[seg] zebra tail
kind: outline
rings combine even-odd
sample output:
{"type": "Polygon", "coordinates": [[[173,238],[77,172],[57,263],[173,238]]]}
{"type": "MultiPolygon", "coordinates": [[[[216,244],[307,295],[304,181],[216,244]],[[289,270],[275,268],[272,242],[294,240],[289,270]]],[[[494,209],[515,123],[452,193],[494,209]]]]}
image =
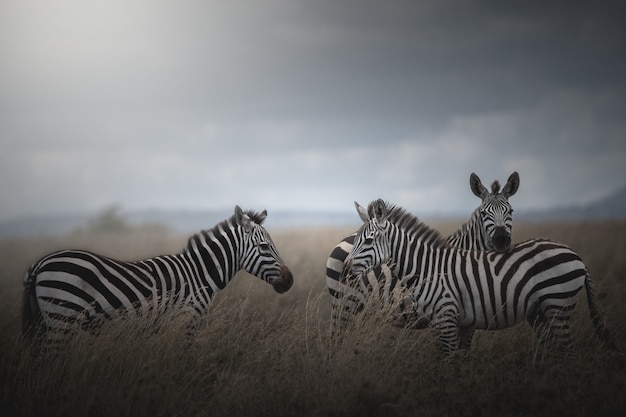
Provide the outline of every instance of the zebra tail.
{"type": "Polygon", "coordinates": [[[613,338],[608,330],[602,322],[595,299],[595,292],[593,282],[588,272],[585,277],[585,286],[590,316],[597,335],[606,347],[612,350],[618,350],[613,338]]]}
{"type": "Polygon", "coordinates": [[[35,291],[36,275],[32,267],[31,267],[26,274],[24,281],[22,304],[22,337],[26,340],[32,340],[34,337],[38,326],[41,321],[42,314],[38,304],[35,291]]]}

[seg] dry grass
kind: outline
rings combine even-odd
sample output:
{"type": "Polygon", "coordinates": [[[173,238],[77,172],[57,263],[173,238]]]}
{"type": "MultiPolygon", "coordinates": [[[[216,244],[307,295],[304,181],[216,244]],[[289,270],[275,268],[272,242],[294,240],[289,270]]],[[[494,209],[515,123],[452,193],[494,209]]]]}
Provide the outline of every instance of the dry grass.
{"type": "MultiPolygon", "coordinates": [[[[626,413],[626,373],[623,353],[604,350],[594,337],[583,297],[577,308],[573,323],[576,341],[575,359],[565,362],[544,353],[526,324],[498,332],[477,332],[469,362],[442,360],[436,353],[435,342],[429,332],[393,328],[384,324],[385,315],[373,308],[366,309],[339,345],[328,340],[329,301],[324,276],[326,258],[334,244],[352,230],[312,229],[273,232],[273,237],[297,280],[290,292],[280,295],[258,280],[242,272],[229,287],[217,295],[206,325],[189,347],[185,345],[184,330],[177,317],[168,317],[167,327],[156,333],[139,320],[115,322],[96,337],[83,332],[70,341],[64,354],[48,362],[36,363],[18,342],[20,331],[21,279],[29,264],[41,255],[62,247],[86,248],[126,260],[179,251],[187,237],[151,234],[133,235],[76,235],[61,239],[31,239],[0,242],[0,311],[0,409],[3,416],[145,415],[154,416],[261,416],[363,416],[445,415],[466,416],[559,416],[618,415],[626,413]]],[[[623,352],[626,287],[626,222],[590,222],[571,224],[516,224],[515,240],[536,236],[550,237],[568,244],[582,256],[592,273],[605,319],[623,352]]],[[[439,223],[435,226],[446,234],[459,225],[439,223]]]]}

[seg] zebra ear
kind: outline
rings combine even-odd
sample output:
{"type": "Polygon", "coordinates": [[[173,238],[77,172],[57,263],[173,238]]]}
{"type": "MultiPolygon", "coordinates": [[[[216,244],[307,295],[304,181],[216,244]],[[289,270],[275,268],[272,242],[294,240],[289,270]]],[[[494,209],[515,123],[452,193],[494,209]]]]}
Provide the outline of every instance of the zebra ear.
{"type": "Polygon", "coordinates": [[[258,217],[258,224],[261,225],[263,224],[266,219],[267,215],[267,210],[264,209],[260,214],[258,217]]]}
{"type": "Polygon", "coordinates": [[[518,189],[520,180],[519,179],[519,175],[517,172],[513,172],[509,177],[506,184],[503,189],[502,193],[504,197],[508,199],[508,198],[516,193],[518,189]]]}
{"type": "Polygon", "coordinates": [[[364,223],[367,223],[370,219],[369,215],[366,208],[360,206],[358,202],[354,201],[355,206],[358,214],[361,219],[364,223]]]}
{"type": "Polygon", "coordinates": [[[234,213],[235,223],[241,226],[247,231],[249,231],[252,227],[252,221],[248,215],[237,205],[235,208],[234,213]]]}
{"type": "Polygon", "coordinates": [[[385,221],[386,220],[387,210],[385,202],[381,199],[377,199],[373,204],[372,209],[372,216],[375,220],[379,224],[385,221]]]}
{"type": "Polygon", "coordinates": [[[243,216],[244,214],[242,209],[237,205],[236,204],[234,211],[234,215],[236,223],[240,225],[243,223],[243,216]]]}
{"type": "Polygon", "coordinates": [[[483,185],[480,179],[475,173],[471,173],[469,183],[470,183],[470,187],[473,193],[478,197],[482,199],[484,199],[489,193],[488,189],[483,185]]]}

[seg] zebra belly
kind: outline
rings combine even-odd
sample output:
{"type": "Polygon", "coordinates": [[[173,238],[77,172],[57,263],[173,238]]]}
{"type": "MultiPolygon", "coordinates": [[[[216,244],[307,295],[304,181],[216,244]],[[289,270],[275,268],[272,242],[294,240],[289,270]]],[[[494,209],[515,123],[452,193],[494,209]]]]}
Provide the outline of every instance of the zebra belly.
{"type": "Polygon", "coordinates": [[[500,312],[499,312],[490,316],[480,315],[476,317],[472,314],[463,315],[461,320],[459,322],[459,326],[462,327],[484,330],[499,330],[511,327],[526,320],[525,315],[519,315],[517,319],[510,320],[500,312]]]}

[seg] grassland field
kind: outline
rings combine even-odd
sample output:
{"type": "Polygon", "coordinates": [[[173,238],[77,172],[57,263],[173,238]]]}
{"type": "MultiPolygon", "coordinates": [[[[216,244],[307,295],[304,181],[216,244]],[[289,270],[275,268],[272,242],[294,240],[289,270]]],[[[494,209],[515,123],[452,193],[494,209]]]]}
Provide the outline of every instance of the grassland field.
{"type": "MultiPolygon", "coordinates": [[[[339,345],[328,338],[330,303],[325,284],[325,260],[336,243],[355,228],[272,229],[270,218],[266,225],[295,278],[294,288],[284,294],[276,294],[269,285],[241,271],[232,283],[215,297],[206,325],[189,345],[185,345],[184,327],[174,314],[158,332],[140,319],[117,321],[105,327],[97,337],[83,332],[70,340],[61,356],[45,361],[34,361],[28,347],[20,343],[22,278],[29,265],[41,256],[59,248],[83,248],[126,261],[180,251],[188,237],[170,233],[78,233],[62,237],[46,237],[0,240],[0,416],[435,416],[626,416],[626,221],[594,221],[514,224],[514,242],[533,237],[546,237],[568,244],[584,259],[595,281],[598,300],[607,327],[612,331],[620,351],[610,351],[600,344],[593,332],[584,295],[579,298],[572,323],[575,349],[574,359],[564,360],[542,350],[527,323],[501,331],[477,331],[468,361],[443,359],[437,354],[436,341],[428,330],[399,329],[386,324],[387,316],[374,308],[366,308],[339,345]]],[[[459,227],[461,222],[432,222],[445,235],[459,227]]]]}

